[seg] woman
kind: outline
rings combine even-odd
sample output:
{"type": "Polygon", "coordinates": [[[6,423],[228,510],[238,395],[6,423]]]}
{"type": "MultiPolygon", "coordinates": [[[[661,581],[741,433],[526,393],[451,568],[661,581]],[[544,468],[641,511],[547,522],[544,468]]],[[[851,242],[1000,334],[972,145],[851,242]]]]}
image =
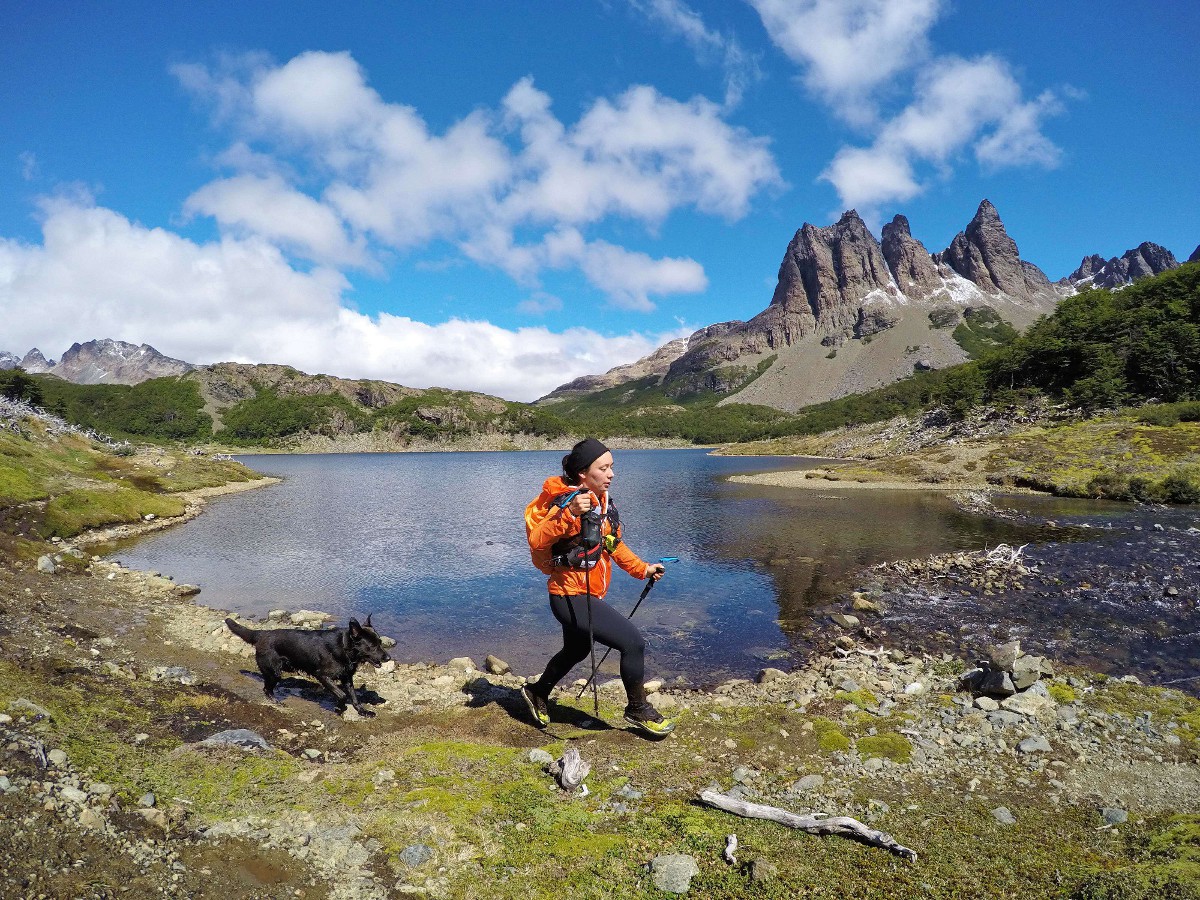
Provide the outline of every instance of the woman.
{"type": "Polygon", "coordinates": [[[575,445],[571,453],[563,458],[563,475],[547,478],[538,497],[526,506],[525,516],[528,540],[534,564],[549,577],[550,610],[563,628],[563,648],[551,658],[538,682],[524,687],[521,692],[539,728],[549,725],[547,698],[557,683],[592,651],[590,631],[597,641],[621,652],[620,672],[628,700],[624,718],[644,733],[660,738],[675,729],[672,720],[664,719],[646,699],[644,684],[644,640],[634,624],[603,600],[609,585],[613,562],[638,579],[658,579],[664,572],[663,564],[647,564],[624,544],[617,511],[607,492],[614,477],[613,454],[597,439],[588,438],[575,445]],[[591,623],[588,617],[590,595],[591,623]]]}

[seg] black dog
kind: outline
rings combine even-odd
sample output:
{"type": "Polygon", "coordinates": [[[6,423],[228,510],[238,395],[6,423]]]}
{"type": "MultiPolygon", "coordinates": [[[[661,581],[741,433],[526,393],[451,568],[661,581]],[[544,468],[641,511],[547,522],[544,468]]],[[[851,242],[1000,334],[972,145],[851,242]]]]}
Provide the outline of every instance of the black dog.
{"type": "Polygon", "coordinates": [[[361,708],[353,686],[353,677],[359,665],[365,662],[380,666],[390,658],[368,616],[364,625],[351,618],[348,628],[313,631],[300,629],[250,629],[227,617],[224,622],[233,634],[255,647],[256,661],[264,680],[264,693],[269,700],[275,701],[274,691],[283,672],[299,672],[312,676],[334,697],[341,711],[348,702],[361,716],[375,716],[374,712],[361,708]]]}

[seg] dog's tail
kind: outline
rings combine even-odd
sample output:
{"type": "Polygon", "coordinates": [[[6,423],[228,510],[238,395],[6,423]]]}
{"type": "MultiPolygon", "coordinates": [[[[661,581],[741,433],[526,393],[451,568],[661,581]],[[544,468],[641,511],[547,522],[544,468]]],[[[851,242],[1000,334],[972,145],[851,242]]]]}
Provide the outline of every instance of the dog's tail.
{"type": "Polygon", "coordinates": [[[238,623],[230,618],[225,618],[225,623],[231,632],[249,644],[253,645],[257,644],[258,634],[256,630],[248,628],[238,623]]]}

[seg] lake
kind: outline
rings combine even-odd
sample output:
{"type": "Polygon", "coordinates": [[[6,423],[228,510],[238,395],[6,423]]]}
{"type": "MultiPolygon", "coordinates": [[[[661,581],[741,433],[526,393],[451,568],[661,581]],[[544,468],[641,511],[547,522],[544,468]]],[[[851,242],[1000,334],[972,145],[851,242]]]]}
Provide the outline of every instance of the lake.
{"type": "MultiPolygon", "coordinates": [[[[245,456],[240,460],[260,472],[284,478],[281,484],[212,500],[198,520],[138,539],[113,554],[122,563],[202,586],[201,603],[261,617],[274,608],[326,610],[341,619],[373,613],[375,626],[398,641],[392,654],[400,661],[435,661],[494,653],[523,673],[537,673],[558,645],[561,633],[548,608],[544,577],[532,567],[524,535],[523,510],[546,477],[559,471],[560,452],[477,453],[432,453],[245,456]]],[[[729,483],[729,474],[808,467],[804,459],[709,456],[705,450],[617,450],[614,492],[629,546],[645,559],[679,556],[639,610],[636,621],[648,638],[647,671],[707,684],[728,676],[751,676],[771,660],[795,660],[807,654],[813,623],[852,588],[851,574],[877,562],[1040,539],[1042,528],[962,513],[941,493],[913,491],[805,491],[729,483]]],[[[624,612],[632,608],[643,584],[617,570],[608,599],[624,612]]]]}

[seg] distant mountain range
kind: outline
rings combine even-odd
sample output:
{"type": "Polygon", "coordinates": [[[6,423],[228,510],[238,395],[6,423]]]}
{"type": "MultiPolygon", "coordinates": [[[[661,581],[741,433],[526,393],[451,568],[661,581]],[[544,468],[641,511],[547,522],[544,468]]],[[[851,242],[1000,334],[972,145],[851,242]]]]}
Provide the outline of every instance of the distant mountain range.
{"type": "MultiPolygon", "coordinates": [[[[1022,259],[994,206],[985,198],[967,227],[941,252],[931,254],[911,233],[907,219],[900,214],[883,227],[878,241],[853,209],[832,226],[802,225],[786,248],[771,303],[751,320],[717,323],[668,343],[638,361],[565,383],[537,402],[546,405],[582,399],[627,384],[654,387],[670,398],[715,393],[725,402],[757,404],[787,411],[889,384],[917,371],[952,366],[1053,309],[1061,299],[1088,287],[1119,288],[1180,265],[1170,251],[1148,241],[1118,257],[1085,256],[1071,276],[1052,283],[1038,267],[1022,259]]],[[[315,376],[294,385],[295,370],[279,365],[245,366],[228,363],[202,367],[165,356],[150,346],[105,339],[73,344],[56,363],[34,348],[21,357],[0,351],[0,369],[20,366],[30,373],[48,373],[78,384],[136,384],[152,378],[195,373],[210,415],[255,393],[250,382],[261,382],[287,393],[334,393],[368,409],[394,403],[400,395],[424,393],[383,382],[352,382],[315,376]]],[[[1200,259],[1199,246],[1188,261],[1200,259]]],[[[637,404],[637,390],[628,401],[637,404]]]]}
{"type": "Polygon", "coordinates": [[[73,344],[57,363],[46,359],[39,349],[33,348],[20,358],[9,352],[0,352],[0,369],[19,367],[32,374],[48,373],[77,384],[118,384],[133,385],[152,378],[184,374],[198,367],[192,364],[165,356],[147,344],[136,345],[121,341],[102,339],[73,344]]]}
{"type": "Polygon", "coordinates": [[[1072,275],[1053,284],[1038,267],[1022,259],[993,205],[985,199],[966,228],[942,252],[931,254],[911,235],[908,220],[900,214],[884,226],[878,242],[855,211],[848,211],[832,227],[802,226],[787,247],[770,304],[751,320],[714,324],[666,345],[638,362],[564,384],[538,402],[543,404],[571,400],[637,380],[642,389],[650,375],[669,397],[708,392],[727,395],[723,402],[754,403],[789,411],[888,384],[919,370],[941,368],[969,359],[968,347],[981,347],[1002,331],[1022,330],[1039,316],[1052,310],[1059,300],[1089,286],[1116,288],[1179,266],[1170,251],[1149,242],[1110,260],[1088,255],[1072,275]]]}

